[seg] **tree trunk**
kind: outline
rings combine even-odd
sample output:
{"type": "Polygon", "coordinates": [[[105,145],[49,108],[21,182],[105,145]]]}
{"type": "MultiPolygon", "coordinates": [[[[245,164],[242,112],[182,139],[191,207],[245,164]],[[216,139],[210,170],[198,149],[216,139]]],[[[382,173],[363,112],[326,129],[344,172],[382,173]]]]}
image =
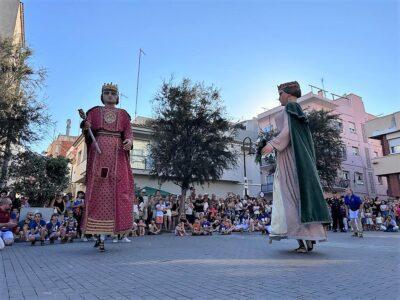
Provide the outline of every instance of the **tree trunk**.
{"type": "Polygon", "coordinates": [[[186,198],[187,188],[181,188],[181,198],[179,204],[179,218],[182,219],[186,219],[185,210],[185,204],[186,198]]]}
{"type": "Polygon", "coordinates": [[[11,148],[11,144],[9,140],[8,139],[5,145],[4,152],[4,154],[1,169],[0,183],[0,187],[3,188],[7,185],[8,173],[9,164],[12,156],[11,148]]]}

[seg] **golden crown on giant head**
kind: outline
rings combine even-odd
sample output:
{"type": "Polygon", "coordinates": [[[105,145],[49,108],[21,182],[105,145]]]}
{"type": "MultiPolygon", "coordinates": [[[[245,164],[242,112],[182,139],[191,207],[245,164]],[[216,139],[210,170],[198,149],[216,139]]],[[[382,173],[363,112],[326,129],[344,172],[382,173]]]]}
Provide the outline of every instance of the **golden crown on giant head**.
{"type": "Polygon", "coordinates": [[[109,91],[116,91],[114,92],[118,93],[118,87],[117,85],[112,83],[112,82],[108,83],[104,83],[102,87],[102,92],[107,90],[107,91],[111,90],[109,91]]]}

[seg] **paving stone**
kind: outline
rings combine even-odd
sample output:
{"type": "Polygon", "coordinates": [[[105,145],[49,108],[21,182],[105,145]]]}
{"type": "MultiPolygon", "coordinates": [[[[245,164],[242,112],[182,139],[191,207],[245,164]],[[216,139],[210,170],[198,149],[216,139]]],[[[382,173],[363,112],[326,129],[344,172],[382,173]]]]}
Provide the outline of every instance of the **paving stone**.
{"type": "Polygon", "coordinates": [[[92,243],[77,242],[72,244],[37,247],[31,247],[25,243],[19,243],[0,251],[0,289],[1,299],[183,299],[261,299],[271,298],[288,299],[353,299],[357,298],[370,299],[381,298],[396,299],[400,292],[400,275],[397,271],[400,264],[400,257],[398,251],[400,244],[400,234],[393,233],[367,232],[364,239],[355,239],[344,233],[330,233],[328,242],[318,244],[314,252],[306,254],[297,254],[292,251],[297,246],[295,241],[287,240],[268,244],[265,237],[258,234],[234,234],[230,236],[190,237],[179,238],[169,234],[139,238],[134,238],[132,244],[114,244],[106,241],[106,253],[100,253],[92,247],[92,243]]]}

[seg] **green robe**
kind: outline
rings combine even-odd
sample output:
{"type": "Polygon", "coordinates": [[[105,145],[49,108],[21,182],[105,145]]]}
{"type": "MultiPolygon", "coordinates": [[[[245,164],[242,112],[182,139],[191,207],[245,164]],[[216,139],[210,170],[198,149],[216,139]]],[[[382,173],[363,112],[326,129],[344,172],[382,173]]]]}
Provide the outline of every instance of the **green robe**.
{"type": "Polygon", "coordinates": [[[290,132],[291,142],[294,154],[298,178],[300,193],[300,212],[301,222],[305,224],[310,223],[331,223],[331,218],[326,200],[324,198],[322,189],[316,167],[316,160],[314,146],[310,130],[308,125],[308,121],[302,109],[298,103],[290,102],[284,107],[288,115],[288,121],[290,132]]]}

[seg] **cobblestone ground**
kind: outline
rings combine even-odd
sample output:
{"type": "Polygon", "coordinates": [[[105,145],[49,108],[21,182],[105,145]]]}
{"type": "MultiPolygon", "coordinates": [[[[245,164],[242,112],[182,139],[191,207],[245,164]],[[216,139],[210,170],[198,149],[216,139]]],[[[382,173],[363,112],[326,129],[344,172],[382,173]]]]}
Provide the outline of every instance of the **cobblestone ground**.
{"type": "Polygon", "coordinates": [[[235,234],[230,236],[192,237],[179,238],[168,234],[135,238],[131,244],[106,244],[107,252],[100,253],[92,247],[92,243],[77,242],[64,245],[59,244],[33,247],[26,243],[18,244],[0,251],[0,299],[184,299],[289,299],[293,298],[306,299],[331,299],[362,298],[399,299],[400,292],[399,257],[400,234],[371,232],[365,234],[364,240],[353,238],[347,233],[330,233],[328,242],[319,244],[315,252],[307,254],[298,254],[291,252],[296,246],[296,241],[284,241],[268,244],[266,238],[258,234],[235,234]]]}

